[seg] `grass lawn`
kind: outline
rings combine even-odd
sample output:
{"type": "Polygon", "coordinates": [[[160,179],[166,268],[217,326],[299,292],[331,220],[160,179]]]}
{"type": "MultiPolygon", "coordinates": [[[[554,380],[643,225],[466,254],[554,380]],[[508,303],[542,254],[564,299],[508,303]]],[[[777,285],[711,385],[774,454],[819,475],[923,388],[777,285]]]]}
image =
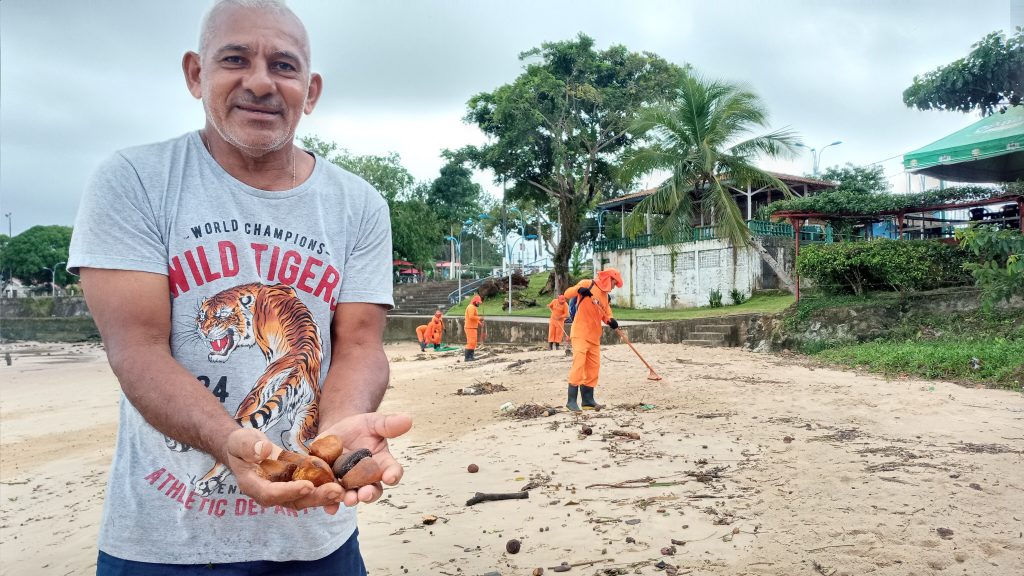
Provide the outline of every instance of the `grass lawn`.
{"type": "MultiPolygon", "coordinates": [[[[621,320],[675,320],[752,313],[773,313],[781,311],[794,303],[794,297],[790,295],[780,296],[756,296],[739,305],[729,305],[718,308],[642,309],[625,308],[613,306],[614,318],[621,320]]],[[[514,310],[510,316],[541,317],[548,317],[550,312],[546,305],[551,301],[551,296],[540,296],[539,292],[547,281],[548,272],[533,275],[529,277],[529,286],[521,293],[527,298],[536,299],[538,306],[514,310]]],[[[503,298],[495,297],[485,300],[479,310],[483,316],[509,316],[505,310],[507,299],[507,293],[503,298]]],[[[464,314],[465,308],[469,301],[469,297],[447,311],[448,316],[460,316],[464,314]]]]}
{"type": "Polygon", "coordinates": [[[983,337],[975,340],[954,338],[926,341],[878,341],[826,349],[816,354],[819,358],[853,367],[858,367],[892,376],[904,374],[942,379],[965,380],[995,384],[1020,391],[1024,380],[1024,340],[1011,340],[983,337]]]}

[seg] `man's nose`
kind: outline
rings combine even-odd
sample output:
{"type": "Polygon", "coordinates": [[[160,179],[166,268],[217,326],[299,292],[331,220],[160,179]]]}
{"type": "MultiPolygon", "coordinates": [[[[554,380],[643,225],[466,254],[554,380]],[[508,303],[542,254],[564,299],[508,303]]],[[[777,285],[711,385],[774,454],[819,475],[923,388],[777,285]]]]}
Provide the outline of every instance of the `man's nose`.
{"type": "Polygon", "coordinates": [[[243,87],[249,90],[257,97],[262,97],[275,91],[275,84],[266,63],[262,62],[257,62],[250,68],[243,81],[243,87]]]}

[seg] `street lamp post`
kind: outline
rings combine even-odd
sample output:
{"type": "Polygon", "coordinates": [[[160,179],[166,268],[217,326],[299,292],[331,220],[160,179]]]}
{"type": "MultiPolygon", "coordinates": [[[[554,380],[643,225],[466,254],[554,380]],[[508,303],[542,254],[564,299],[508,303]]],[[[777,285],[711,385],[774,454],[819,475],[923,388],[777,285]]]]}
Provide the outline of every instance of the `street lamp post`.
{"type": "MultiPolygon", "coordinates": [[[[461,255],[461,240],[450,235],[444,238],[454,243],[456,247],[457,261],[458,289],[458,298],[461,303],[462,297],[462,288],[461,255]]],[[[460,236],[461,238],[461,231],[460,236]]]]}
{"type": "Polygon", "coordinates": [[[598,240],[602,239],[602,224],[603,216],[610,210],[601,209],[598,213],[597,219],[598,229],[598,237],[597,235],[598,240]]]}
{"type": "Polygon", "coordinates": [[[8,235],[9,237],[13,237],[12,230],[12,212],[8,212],[4,214],[6,215],[5,216],[8,220],[8,227],[9,231],[8,235]]]}
{"type": "Polygon", "coordinates": [[[57,262],[52,268],[43,266],[42,269],[46,270],[51,272],[51,297],[55,297],[55,274],[58,267],[67,263],[65,262],[57,262]]]}
{"type": "MultiPolygon", "coordinates": [[[[510,253],[509,260],[511,265],[511,254],[514,250],[516,245],[523,240],[532,240],[537,238],[535,234],[525,235],[526,236],[521,235],[512,243],[510,253]]],[[[508,306],[510,315],[512,311],[512,275],[513,271],[510,267],[509,274],[508,306]]]]}
{"type": "Polygon", "coordinates": [[[797,144],[797,146],[810,149],[812,157],[812,175],[816,178],[819,174],[819,167],[821,155],[828,147],[842,144],[842,141],[838,140],[824,146],[820,150],[812,147],[809,147],[803,144],[797,144]]]}

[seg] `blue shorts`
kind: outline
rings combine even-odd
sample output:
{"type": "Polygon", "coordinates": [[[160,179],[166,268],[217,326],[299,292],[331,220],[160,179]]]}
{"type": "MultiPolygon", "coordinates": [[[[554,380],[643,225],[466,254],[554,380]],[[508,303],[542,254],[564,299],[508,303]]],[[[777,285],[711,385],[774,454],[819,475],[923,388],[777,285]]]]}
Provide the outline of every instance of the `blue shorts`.
{"type": "Polygon", "coordinates": [[[278,576],[366,576],[367,572],[361,556],[357,539],[358,529],[340,548],[326,557],[315,561],[288,561],[282,562],[260,561],[214,564],[161,564],[123,560],[100,551],[97,562],[97,576],[278,576]]]}

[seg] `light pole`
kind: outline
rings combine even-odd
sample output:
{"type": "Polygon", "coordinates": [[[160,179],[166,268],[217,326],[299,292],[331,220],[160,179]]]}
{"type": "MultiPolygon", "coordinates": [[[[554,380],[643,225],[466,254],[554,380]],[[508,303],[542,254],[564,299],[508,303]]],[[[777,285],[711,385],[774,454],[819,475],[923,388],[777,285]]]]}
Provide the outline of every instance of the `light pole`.
{"type": "MultiPolygon", "coordinates": [[[[526,236],[521,235],[512,243],[510,253],[509,260],[511,265],[511,253],[519,242],[523,240],[532,240],[537,238],[535,234],[525,235],[526,236]]],[[[512,271],[510,268],[509,273],[508,305],[509,313],[511,316],[512,308],[512,271]]]]}
{"type": "MultiPolygon", "coordinates": [[[[456,246],[457,262],[456,268],[457,268],[456,274],[458,275],[458,296],[460,303],[462,299],[462,292],[461,251],[461,240],[450,235],[445,237],[445,239],[450,241],[456,246]]],[[[461,238],[461,231],[460,236],[461,238]]]]}
{"type": "Polygon", "coordinates": [[[52,268],[43,266],[42,269],[46,270],[51,272],[51,297],[55,297],[55,273],[58,267],[67,262],[58,262],[52,268]]]}
{"type": "Polygon", "coordinates": [[[824,146],[820,150],[812,147],[809,147],[801,143],[796,145],[798,146],[809,149],[812,155],[812,176],[817,177],[819,173],[819,167],[821,155],[826,148],[842,144],[842,141],[838,140],[824,146]]]}
{"type": "Polygon", "coordinates": [[[6,215],[5,216],[8,220],[8,227],[9,231],[8,235],[9,237],[13,237],[12,230],[12,212],[8,212],[4,214],[6,215]]]}
{"type": "Polygon", "coordinates": [[[602,222],[604,214],[608,213],[610,210],[601,209],[598,214],[597,218],[598,230],[598,240],[602,239],[602,222]]]}

